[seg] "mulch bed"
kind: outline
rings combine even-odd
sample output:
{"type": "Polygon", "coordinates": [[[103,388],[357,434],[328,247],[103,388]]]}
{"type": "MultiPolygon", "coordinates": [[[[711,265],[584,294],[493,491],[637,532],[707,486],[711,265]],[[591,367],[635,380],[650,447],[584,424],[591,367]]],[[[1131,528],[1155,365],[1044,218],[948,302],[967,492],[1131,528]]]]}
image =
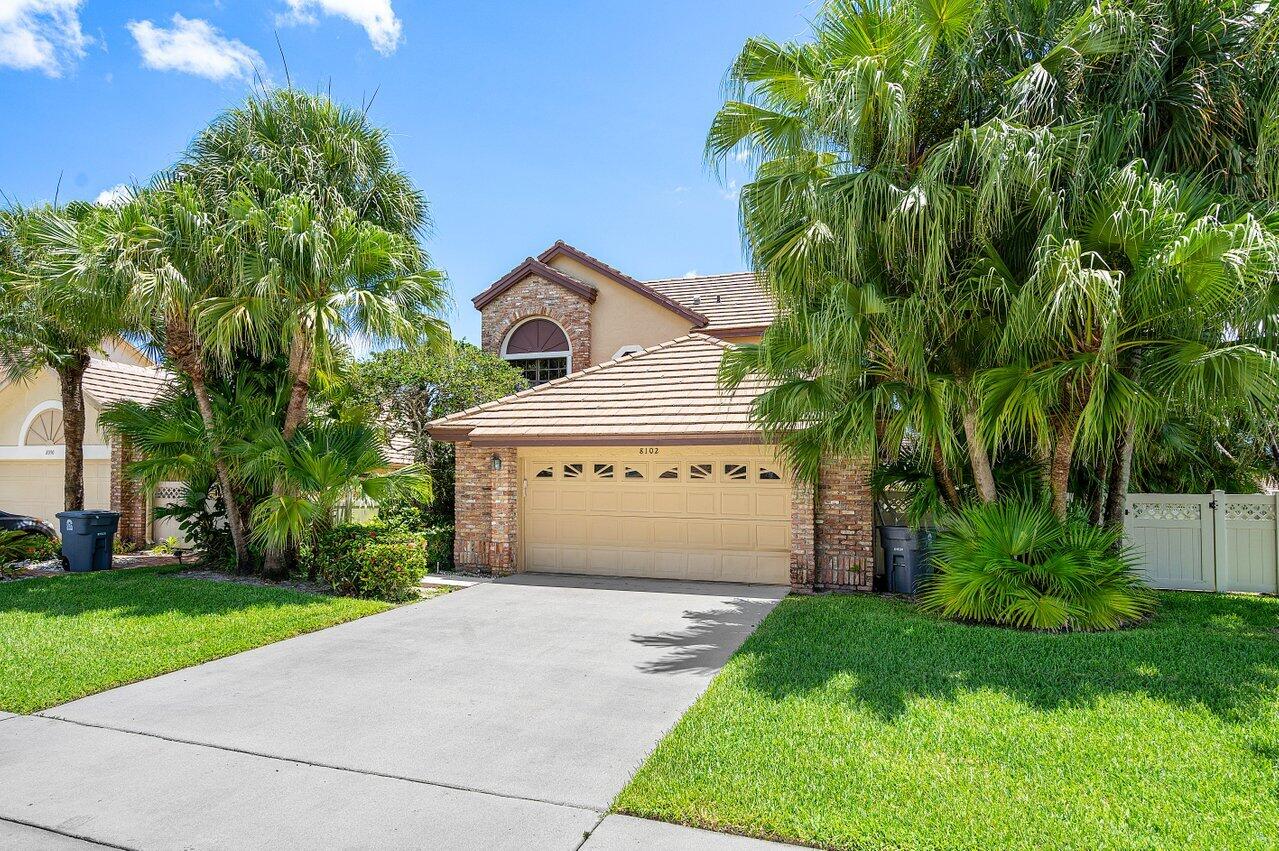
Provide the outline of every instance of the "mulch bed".
{"type": "MultiPolygon", "coordinates": [[[[0,582],[66,575],[69,572],[64,570],[59,559],[20,563],[8,569],[8,572],[0,573],[0,582]]],[[[165,554],[145,553],[121,554],[113,556],[113,569],[129,569],[180,563],[176,556],[165,554]]]]}
{"type": "Polygon", "coordinates": [[[180,578],[185,578],[227,582],[264,587],[273,587],[294,590],[305,593],[333,596],[332,589],[322,584],[301,579],[293,579],[274,581],[255,576],[230,574],[226,572],[203,569],[192,569],[179,572],[173,575],[180,578]]]}

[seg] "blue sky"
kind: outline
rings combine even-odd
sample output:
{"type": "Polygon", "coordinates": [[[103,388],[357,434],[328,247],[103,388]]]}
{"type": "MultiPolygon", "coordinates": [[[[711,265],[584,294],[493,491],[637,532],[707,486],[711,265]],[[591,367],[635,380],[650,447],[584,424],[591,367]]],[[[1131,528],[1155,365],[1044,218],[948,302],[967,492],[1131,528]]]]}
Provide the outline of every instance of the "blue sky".
{"type": "Polygon", "coordinates": [[[436,228],[427,248],[450,275],[457,304],[451,320],[459,336],[478,339],[478,317],[468,299],[526,257],[562,238],[641,279],[743,269],[734,190],[706,172],[700,156],[704,134],[719,101],[723,73],[748,35],[800,36],[814,10],[809,0],[558,0],[554,2],[408,2],[404,0],[258,0],[254,2],[108,2],[104,0],[0,0],[0,99],[5,105],[0,137],[0,192],[21,203],[50,199],[61,175],[62,198],[93,198],[121,183],[140,182],[172,162],[203,123],[247,94],[253,66],[279,84],[285,77],[276,42],[277,33],[295,85],[330,89],[337,99],[356,104],[376,93],[373,119],[391,130],[399,160],[430,199],[436,228]]]}

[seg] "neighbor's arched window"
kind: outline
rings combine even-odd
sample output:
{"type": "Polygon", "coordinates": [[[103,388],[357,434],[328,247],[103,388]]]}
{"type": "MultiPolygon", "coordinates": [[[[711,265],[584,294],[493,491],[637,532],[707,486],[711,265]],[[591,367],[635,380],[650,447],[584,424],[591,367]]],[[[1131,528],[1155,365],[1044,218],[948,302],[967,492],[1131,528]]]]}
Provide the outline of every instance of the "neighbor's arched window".
{"type": "Polygon", "coordinates": [[[58,402],[47,402],[39,405],[28,414],[20,443],[27,446],[50,446],[64,444],[63,413],[58,402]]]}
{"type": "Polygon", "coordinates": [[[508,335],[502,346],[501,356],[519,368],[532,385],[537,385],[567,375],[571,354],[568,340],[563,330],[553,321],[543,318],[534,318],[519,324],[508,335]]]}

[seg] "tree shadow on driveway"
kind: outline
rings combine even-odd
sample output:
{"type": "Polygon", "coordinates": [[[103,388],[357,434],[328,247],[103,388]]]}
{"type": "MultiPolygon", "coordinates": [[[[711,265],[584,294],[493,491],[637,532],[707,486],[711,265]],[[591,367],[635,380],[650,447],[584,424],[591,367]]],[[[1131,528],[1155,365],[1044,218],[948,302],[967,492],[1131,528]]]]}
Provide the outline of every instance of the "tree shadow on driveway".
{"type": "Polygon", "coordinates": [[[637,666],[642,672],[655,674],[716,673],[733,654],[742,641],[754,631],[776,604],[773,600],[738,598],[728,601],[728,606],[700,611],[686,611],[683,616],[689,626],[679,631],[669,631],[648,635],[633,635],[631,640],[643,646],[671,650],[663,658],[637,666]]]}

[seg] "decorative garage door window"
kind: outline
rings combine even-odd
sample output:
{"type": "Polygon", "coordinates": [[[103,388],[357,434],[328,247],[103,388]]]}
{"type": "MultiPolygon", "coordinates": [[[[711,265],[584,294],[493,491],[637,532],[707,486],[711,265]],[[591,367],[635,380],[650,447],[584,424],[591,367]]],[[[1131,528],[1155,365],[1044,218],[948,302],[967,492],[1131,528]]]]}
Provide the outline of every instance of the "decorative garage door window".
{"type": "Polygon", "coordinates": [[[678,482],[686,469],[688,482],[727,483],[756,482],[766,484],[781,484],[785,480],[779,468],[769,463],[753,463],[742,461],[717,463],[667,464],[651,464],[643,462],[622,463],[605,461],[558,464],[536,464],[530,468],[530,473],[535,479],[592,480],[613,480],[637,482],[649,481],[650,476],[664,482],[678,482]]]}
{"type": "Polygon", "coordinates": [[[533,385],[541,384],[567,375],[570,352],[569,342],[563,330],[553,321],[543,318],[535,318],[522,323],[512,330],[504,342],[501,351],[502,357],[520,369],[526,379],[533,385]]]}
{"type": "Polygon", "coordinates": [[[37,415],[28,428],[25,436],[24,443],[30,446],[41,446],[60,445],[64,443],[63,412],[59,409],[49,409],[37,415]]]}

